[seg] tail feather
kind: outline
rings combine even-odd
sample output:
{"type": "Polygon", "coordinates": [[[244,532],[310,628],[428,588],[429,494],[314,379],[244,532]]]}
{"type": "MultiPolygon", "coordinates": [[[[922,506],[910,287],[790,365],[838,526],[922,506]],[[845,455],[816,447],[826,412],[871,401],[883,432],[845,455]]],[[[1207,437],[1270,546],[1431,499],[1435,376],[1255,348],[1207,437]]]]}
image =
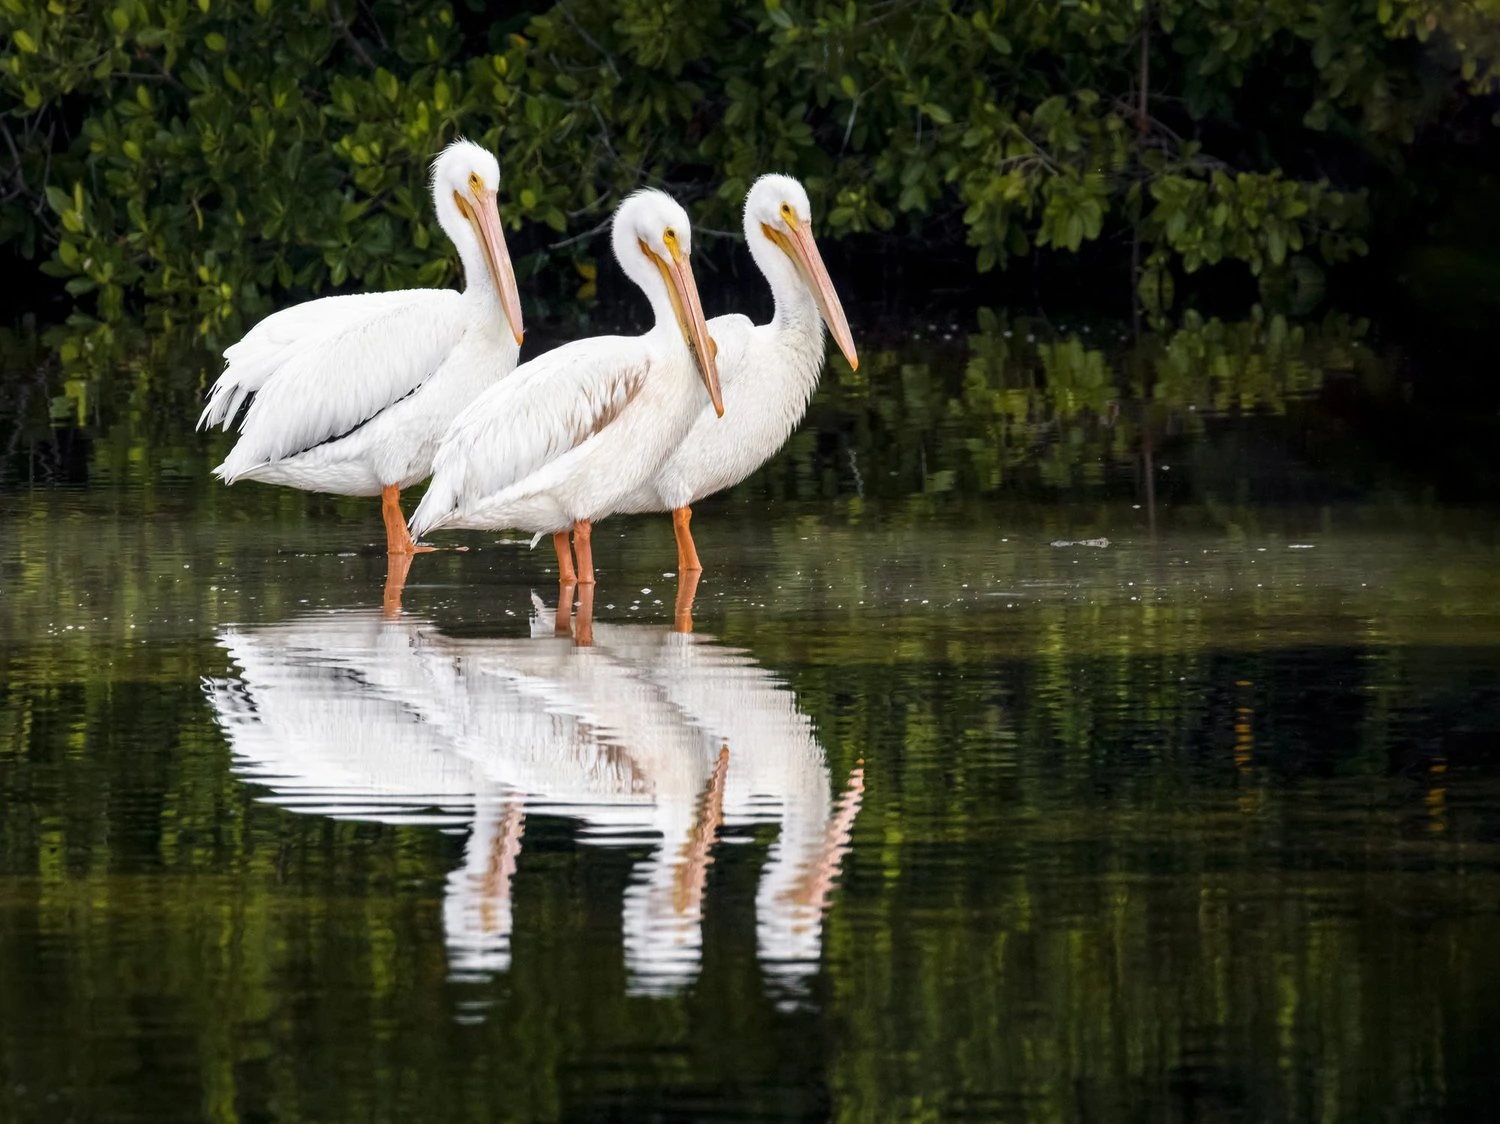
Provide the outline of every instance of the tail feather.
{"type": "Polygon", "coordinates": [[[413,538],[419,539],[431,531],[440,528],[454,512],[457,506],[457,491],[449,474],[434,474],[426,492],[409,520],[408,527],[413,538]]]}
{"type": "Polygon", "coordinates": [[[213,474],[227,484],[232,484],[256,467],[268,463],[264,458],[255,458],[242,442],[231,449],[223,462],[212,470],[213,474]]]}
{"type": "Polygon", "coordinates": [[[249,399],[260,390],[284,363],[301,348],[315,341],[327,315],[323,302],[313,301],[275,313],[263,320],[242,338],[224,350],[225,368],[211,389],[205,406],[198,420],[198,429],[219,425],[226,431],[230,428],[249,399]]]}
{"type": "Polygon", "coordinates": [[[205,429],[221,424],[227,430],[238,410],[246,393],[237,383],[222,376],[211,389],[204,407],[197,421],[196,429],[205,429]]]}

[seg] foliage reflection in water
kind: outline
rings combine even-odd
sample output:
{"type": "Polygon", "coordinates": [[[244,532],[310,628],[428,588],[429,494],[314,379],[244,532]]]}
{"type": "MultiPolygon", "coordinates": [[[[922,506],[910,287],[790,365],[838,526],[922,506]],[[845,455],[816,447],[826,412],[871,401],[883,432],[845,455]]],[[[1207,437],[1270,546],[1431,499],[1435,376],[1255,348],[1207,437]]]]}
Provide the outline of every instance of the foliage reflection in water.
{"type": "MultiPolygon", "coordinates": [[[[1311,325],[1261,313],[1240,322],[1205,319],[1193,313],[1134,339],[1110,323],[1066,329],[1042,320],[980,310],[975,331],[966,335],[953,325],[919,325],[892,346],[873,335],[857,372],[833,354],[808,418],[782,455],[739,489],[739,494],[891,500],[945,494],[988,495],[1022,483],[1053,489],[1098,485],[1166,441],[1202,439],[1211,417],[1253,411],[1280,415],[1334,379],[1350,381],[1375,398],[1392,392],[1393,360],[1367,347],[1365,322],[1335,314],[1311,325]]],[[[0,386],[0,447],[8,452],[0,479],[191,488],[207,503],[232,509],[277,504],[276,490],[247,484],[227,491],[207,471],[227,453],[232,435],[196,435],[188,424],[221,364],[195,337],[169,333],[149,337],[103,325],[89,330],[55,329],[42,335],[0,332],[0,363],[18,376],[0,386]]],[[[323,504],[354,512],[358,504],[325,499],[323,504]]]]}

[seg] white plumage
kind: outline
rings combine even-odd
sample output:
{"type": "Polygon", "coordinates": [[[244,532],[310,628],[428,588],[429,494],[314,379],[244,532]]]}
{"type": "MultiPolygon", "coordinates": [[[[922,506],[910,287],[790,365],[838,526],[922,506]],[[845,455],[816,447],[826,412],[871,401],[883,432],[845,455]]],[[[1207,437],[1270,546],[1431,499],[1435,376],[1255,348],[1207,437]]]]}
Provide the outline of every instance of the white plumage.
{"type": "Polygon", "coordinates": [[[553,535],[564,574],[572,573],[572,556],[565,556],[567,528],[574,527],[580,581],[593,581],[589,534],[591,521],[616,511],[620,500],[646,481],[681,440],[706,401],[699,378],[708,389],[709,409],[722,413],[713,342],[708,335],[690,266],[691,236],[688,217],[679,205],[658,190],[634,193],[619,207],[613,221],[612,248],[624,272],[646,293],[655,314],[654,328],[640,337],[597,337],[569,343],[525,364],[462,411],[449,428],[434,459],[432,483],[409,523],[417,537],[441,527],[514,528],[553,535]]]}
{"type": "Polygon", "coordinates": [[[761,875],[756,898],[757,945],[766,974],[791,990],[817,968],[821,951],[822,921],[863,797],[863,766],[855,768],[842,795],[834,800],[826,757],[810,718],[799,709],[794,692],[774,673],[757,664],[749,652],[722,645],[709,636],[666,632],[646,626],[597,624],[593,632],[595,646],[645,671],[690,724],[704,732],[712,744],[727,746],[730,757],[722,803],[725,826],[732,829],[770,822],[781,828],[761,875]]]}
{"type": "Polygon", "coordinates": [[[634,991],[667,992],[691,982],[699,970],[709,868],[722,829],[776,823],[780,833],[760,874],[756,902],[757,947],[767,974],[788,990],[815,970],[821,956],[822,921],[860,803],[862,770],[835,800],[826,757],[811,723],[786,685],[745,653],[701,637],[668,634],[662,626],[598,625],[596,648],[552,636],[553,615],[538,600],[530,638],[449,638],[418,617],[390,621],[363,610],[321,613],[275,624],[226,629],[219,641],[235,668],[226,679],[205,679],[204,686],[241,778],[268,791],[258,798],[293,812],[388,823],[472,824],[462,863],[445,882],[443,916],[451,967],[459,975],[504,971],[509,967],[513,875],[524,863],[525,820],[533,813],[566,817],[580,825],[580,840],[595,847],[646,847],[620,905],[624,957],[634,991]]]}
{"type": "Polygon", "coordinates": [[[439,439],[457,412],[515,367],[523,330],[518,295],[495,204],[500,170],[492,154],[462,140],[447,147],[434,164],[433,197],[439,221],[463,258],[466,290],[415,290],[324,298],[275,312],[225,351],[226,368],[210,392],[198,425],[231,427],[245,405],[238,443],[214,472],[228,483],[246,479],[338,494],[384,495],[388,548],[394,553],[414,549],[399,514],[397,493],[428,476],[439,439]]]}
{"type": "Polygon", "coordinates": [[[233,754],[235,773],[271,789],[270,801],[297,811],[387,822],[468,822],[479,782],[473,767],[452,753],[450,736],[429,721],[419,703],[424,697],[422,668],[414,657],[420,634],[431,627],[419,620],[389,621],[369,611],[323,613],[266,626],[224,629],[218,642],[237,669],[231,678],[202,681],[233,754]]]}
{"type": "Polygon", "coordinates": [[[622,513],[672,511],[677,532],[679,573],[701,569],[689,529],[690,504],[743,481],[781,448],[804,414],[825,363],[824,320],[851,366],[858,367],[858,358],[841,305],[812,236],[810,203],[800,182],[783,175],[765,175],[757,180],[746,197],[743,227],[750,253],[772,289],[776,309],[770,323],[758,326],[742,315],[716,316],[707,326],[717,345],[725,402],[724,420],[702,410],[687,436],[648,482],[633,491],[617,509],[622,513]]]}

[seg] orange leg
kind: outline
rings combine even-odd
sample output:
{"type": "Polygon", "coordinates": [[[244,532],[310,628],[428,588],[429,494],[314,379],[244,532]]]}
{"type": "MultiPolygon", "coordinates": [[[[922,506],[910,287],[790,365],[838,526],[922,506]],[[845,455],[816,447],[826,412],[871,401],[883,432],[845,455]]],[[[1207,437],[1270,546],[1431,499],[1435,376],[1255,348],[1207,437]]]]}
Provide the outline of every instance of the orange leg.
{"type": "Polygon", "coordinates": [[[559,564],[559,581],[563,584],[575,583],[577,579],[577,574],[574,567],[573,554],[569,542],[569,533],[566,529],[554,533],[552,537],[559,564]]]}
{"type": "Polygon", "coordinates": [[[574,593],[576,589],[576,581],[572,580],[559,582],[558,602],[555,610],[554,627],[554,637],[568,637],[572,636],[571,621],[574,593]]]}
{"type": "Polygon", "coordinates": [[[427,552],[436,548],[416,544],[410,535],[399,502],[399,488],[391,484],[382,490],[382,513],[386,532],[388,553],[392,555],[402,554],[409,555],[420,552],[427,552]]]}
{"type": "Polygon", "coordinates": [[[383,595],[383,614],[388,619],[396,619],[402,614],[401,600],[404,586],[412,561],[412,554],[391,552],[388,556],[388,569],[383,595]]]}
{"type": "Polygon", "coordinates": [[[702,568],[690,530],[691,512],[690,506],[685,505],[673,510],[672,514],[678,553],[678,573],[701,572],[702,568]]]}
{"type": "Polygon", "coordinates": [[[687,571],[678,574],[678,588],[675,605],[674,632],[691,633],[693,629],[692,611],[697,587],[701,576],[699,572],[687,571]]]}
{"type": "Polygon", "coordinates": [[[860,758],[850,776],[844,795],[835,803],[831,817],[825,824],[824,842],[817,859],[804,870],[797,882],[787,893],[791,900],[801,905],[812,906],[821,911],[827,907],[830,892],[838,876],[843,856],[849,851],[852,828],[861,806],[864,793],[864,761],[860,758]]]}
{"type": "Polygon", "coordinates": [[[592,585],[595,581],[591,547],[591,522],[587,520],[580,520],[574,523],[573,534],[574,548],[577,559],[578,582],[583,585],[592,585]]]}
{"type": "Polygon", "coordinates": [[[525,829],[524,804],[511,803],[506,805],[497,827],[486,866],[479,881],[480,898],[479,911],[482,931],[488,934],[502,932],[506,927],[504,919],[508,917],[512,883],[525,829]]]}
{"type": "Polygon", "coordinates": [[[701,907],[708,867],[713,861],[711,851],[722,823],[726,776],[730,757],[729,748],[726,743],[721,749],[708,783],[700,798],[695,819],[688,838],[679,851],[681,860],[674,877],[674,908],[680,915],[698,911],[701,907]]]}
{"type": "Polygon", "coordinates": [[[576,645],[582,647],[592,646],[593,637],[592,630],[592,620],[595,585],[591,582],[578,587],[578,610],[575,624],[574,637],[576,645]]]}

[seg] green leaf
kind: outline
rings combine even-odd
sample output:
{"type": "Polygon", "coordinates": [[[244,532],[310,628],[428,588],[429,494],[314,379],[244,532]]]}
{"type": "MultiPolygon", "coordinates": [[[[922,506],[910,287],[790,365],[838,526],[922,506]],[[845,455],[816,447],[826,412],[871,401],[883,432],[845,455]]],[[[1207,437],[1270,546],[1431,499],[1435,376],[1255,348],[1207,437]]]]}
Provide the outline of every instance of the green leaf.
{"type": "Polygon", "coordinates": [[[1278,224],[1269,229],[1267,235],[1268,253],[1273,264],[1280,265],[1285,261],[1287,246],[1286,236],[1280,225],[1278,224]]]}

